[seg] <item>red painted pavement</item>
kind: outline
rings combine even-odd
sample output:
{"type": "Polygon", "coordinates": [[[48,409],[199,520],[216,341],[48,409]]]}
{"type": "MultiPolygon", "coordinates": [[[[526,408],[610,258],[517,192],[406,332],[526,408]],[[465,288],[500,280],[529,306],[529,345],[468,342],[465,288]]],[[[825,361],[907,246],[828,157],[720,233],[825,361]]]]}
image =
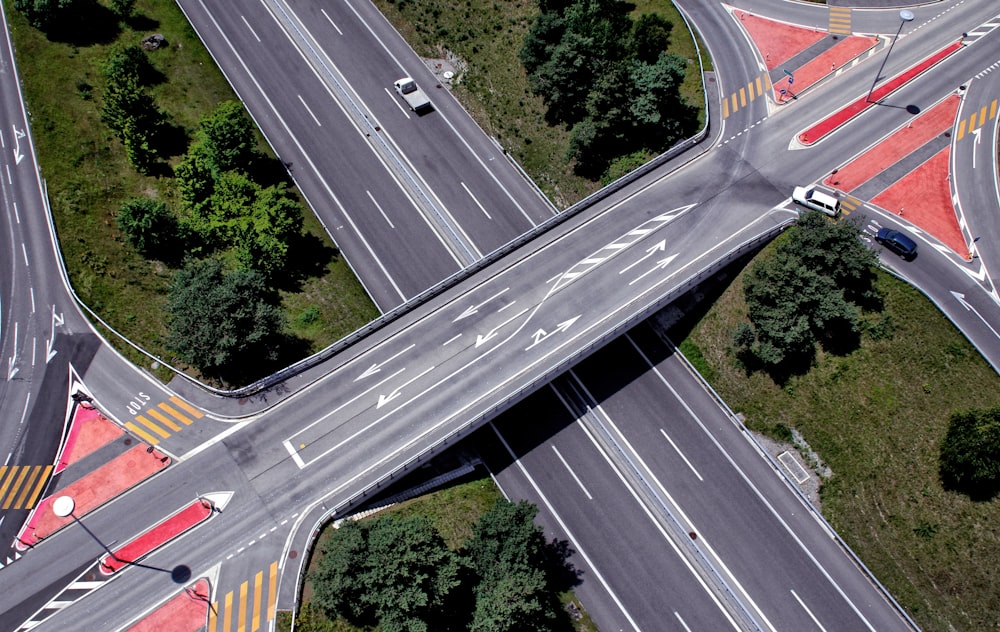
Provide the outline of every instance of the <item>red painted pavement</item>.
{"type": "Polygon", "coordinates": [[[781,22],[762,17],[740,10],[734,10],[733,14],[744,27],[765,62],[767,69],[771,70],[825,37],[827,32],[781,22]]]}
{"type": "Polygon", "coordinates": [[[953,95],[913,119],[906,125],[824,180],[827,185],[849,193],[894,164],[938,135],[952,127],[960,102],[960,97],[953,95]]]}
{"type": "Polygon", "coordinates": [[[862,53],[874,47],[878,42],[878,38],[872,37],[851,36],[843,39],[829,49],[798,68],[791,69],[794,73],[794,81],[790,86],[787,75],[773,84],[775,97],[779,102],[788,97],[782,97],[779,90],[784,89],[793,94],[799,94],[807,88],[815,84],[858,56],[862,53]]]}
{"type": "Polygon", "coordinates": [[[81,459],[114,440],[124,434],[124,430],[119,427],[105,417],[96,408],[89,408],[82,404],[76,406],[69,433],[55,468],[55,473],[59,473],[72,463],[81,459]]]}
{"type": "Polygon", "coordinates": [[[114,558],[106,554],[100,561],[100,569],[103,574],[110,575],[129,563],[137,561],[184,532],[205,520],[212,514],[212,505],[208,501],[196,500],[191,504],[118,549],[113,551],[114,558]]]}
{"type": "Polygon", "coordinates": [[[208,615],[209,603],[209,582],[205,579],[200,579],[192,585],[186,588],[146,617],[129,628],[127,632],[197,632],[205,628],[208,615]]]}
{"type": "Polygon", "coordinates": [[[874,204],[899,215],[905,220],[919,227],[932,235],[961,256],[968,257],[969,248],[960,228],[952,202],[949,178],[950,146],[945,148],[872,200],[874,204]]]}
{"type": "Polygon", "coordinates": [[[53,495],[40,501],[17,537],[19,549],[32,545],[62,528],[72,520],[71,515],[61,519],[52,512],[51,505],[55,497],[69,494],[75,501],[75,516],[79,518],[161,470],[169,465],[169,457],[158,451],[147,452],[146,444],[139,444],[53,495]]]}
{"type": "Polygon", "coordinates": [[[933,66],[963,47],[961,41],[957,41],[929,57],[878,87],[872,92],[870,100],[865,95],[798,135],[798,140],[805,145],[812,145],[833,131],[933,66]]]}

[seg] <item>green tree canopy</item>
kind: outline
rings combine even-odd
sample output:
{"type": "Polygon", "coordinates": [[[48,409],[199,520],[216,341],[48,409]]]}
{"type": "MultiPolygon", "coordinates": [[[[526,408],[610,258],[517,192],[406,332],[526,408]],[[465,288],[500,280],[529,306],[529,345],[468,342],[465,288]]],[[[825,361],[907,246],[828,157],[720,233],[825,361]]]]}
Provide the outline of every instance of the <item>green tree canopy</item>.
{"type": "Polygon", "coordinates": [[[130,199],[123,203],[116,218],[117,225],[131,245],[144,255],[156,257],[164,255],[167,251],[169,245],[177,242],[177,221],[167,208],[164,202],[146,197],[130,199]]]}
{"type": "Polygon", "coordinates": [[[653,63],[666,51],[670,41],[670,37],[674,24],[658,14],[648,13],[640,16],[633,25],[630,47],[633,55],[639,61],[647,63],[653,63]]]}
{"type": "Polygon", "coordinates": [[[774,252],[754,264],[743,283],[751,327],[740,327],[733,339],[743,353],[749,353],[771,371],[782,367],[797,371],[807,367],[814,357],[816,341],[831,350],[845,352],[855,347],[859,343],[861,309],[877,307],[873,268],[877,262],[875,254],[859,240],[860,230],[855,223],[846,221],[834,222],[814,210],[801,213],[798,224],[781,237],[774,252]]]}
{"type": "Polygon", "coordinates": [[[227,273],[219,260],[209,259],[204,261],[193,261],[177,272],[170,287],[167,306],[169,320],[167,346],[178,354],[181,360],[209,374],[218,375],[236,370],[246,372],[246,367],[276,360],[278,343],[283,335],[284,319],[276,294],[267,287],[264,277],[259,272],[242,270],[227,273]]]}
{"type": "Polygon", "coordinates": [[[951,416],[948,429],[940,449],[940,474],[945,487],[967,494],[977,500],[988,500],[1000,493],[1000,406],[994,408],[957,412],[951,416]]]}
{"type": "Polygon", "coordinates": [[[461,565],[458,557],[448,549],[428,519],[417,516],[400,518],[388,516],[369,521],[343,523],[328,542],[313,574],[314,602],[334,617],[341,616],[358,625],[378,624],[381,630],[388,632],[430,629],[449,593],[458,586],[461,565]]]}
{"type": "Polygon", "coordinates": [[[221,172],[235,170],[247,170],[254,156],[255,137],[253,124],[246,114],[242,104],[234,101],[225,101],[213,111],[201,119],[196,139],[201,145],[207,163],[217,178],[221,172]]]}
{"type": "Polygon", "coordinates": [[[14,0],[14,7],[24,15],[32,26],[43,30],[60,20],[64,19],[70,15],[75,8],[82,4],[81,0],[14,0]]]}

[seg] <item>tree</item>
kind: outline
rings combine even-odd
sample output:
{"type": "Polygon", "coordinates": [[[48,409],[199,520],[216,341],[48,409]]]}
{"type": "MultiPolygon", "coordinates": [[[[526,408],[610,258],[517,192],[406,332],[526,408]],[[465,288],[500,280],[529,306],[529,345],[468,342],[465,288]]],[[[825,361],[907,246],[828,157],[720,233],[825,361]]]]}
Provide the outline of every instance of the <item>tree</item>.
{"type": "Polygon", "coordinates": [[[773,254],[758,261],[750,270],[743,285],[753,336],[746,327],[740,328],[735,345],[750,352],[767,367],[774,370],[783,365],[789,369],[798,370],[809,365],[814,355],[817,340],[829,349],[844,352],[857,346],[860,334],[860,318],[862,307],[875,307],[877,294],[873,284],[875,256],[859,239],[860,230],[854,222],[830,222],[819,212],[809,211],[801,214],[798,224],[780,239],[773,254]]]}
{"type": "Polygon", "coordinates": [[[328,542],[313,574],[314,601],[332,616],[342,616],[353,623],[367,625],[377,622],[380,629],[386,632],[429,629],[450,592],[458,586],[461,565],[458,557],[448,549],[427,518],[417,516],[401,518],[389,516],[370,521],[343,524],[328,542]]]}
{"type": "Polygon", "coordinates": [[[240,270],[227,273],[219,260],[209,259],[204,261],[193,261],[177,272],[170,287],[167,306],[169,320],[167,346],[176,352],[181,360],[207,373],[218,375],[275,360],[284,327],[283,312],[277,307],[278,296],[267,288],[265,278],[259,272],[240,270]]]}
{"type": "Polygon", "coordinates": [[[249,214],[240,220],[236,234],[237,259],[244,268],[257,270],[271,280],[287,266],[290,245],[301,234],[303,223],[303,209],[292,197],[285,184],[281,184],[258,190],[250,205],[249,214]]]}
{"type": "Polygon", "coordinates": [[[128,19],[133,13],[136,2],[136,0],[110,0],[110,7],[112,12],[121,19],[128,19]]]}
{"type": "Polygon", "coordinates": [[[246,170],[253,159],[255,141],[253,124],[246,115],[242,104],[232,101],[225,101],[200,121],[197,138],[201,145],[206,162],[217,178],[221,172],[237,169],[246,170]]]}
{"type": "Polygon", "coordinates": [[[514,504],[501,499],[477,521],[473,528],[473,533],[465,546],[466,557],[481,579],[476,589],[476,607],[471,629],[481,632],[501,632],[525,630],[550,630],[558,615],[559,606],[546,576],[549,564],[546,554],[546,544],[541,528],[533,523],[538,508],[524,501],[514,504]]]}
{"type": "Polygon", "coordinates": [[[116,218],[117,225],[131,245],[145,256],[158,256],[166,252],[166,247],[177,238],[177,221],[167,208],[164,202],[145,197],[131,199],[123,203],[116,218]]]}
{"type": "Polygon", "coordinates": [[[203,234],[202,220],[207,221],[210,206],[210,202],[215,190],[215,182],[206,156],[200,145],[195,144],[189,151],[178,165],[174,168],[175,180],[184,208],[191,216],[192,226],[198,234],[203,234]]]}
{"type": "Polygon", "coordinates": [[[940,449],[940,474],[945,487],[964,493],[978,500],[988,500],[1000,493],[1000,406],[994,408],[957,412],[951,416],[948,429],[940,449]]]}
{"type": "Polygon", "coordinates": [[[14,8],[24,14],[31,26],[44,30],[71,13],[81,2],[77,0],[14,0],[14,8]]]}
{"type": "Polygon", "coordinates": [[[633,57],[639,61],[647,63],[654,63],[667,49],[674,24],[658,14],[642,14],[633,25],[629,48],[633,57]]]}

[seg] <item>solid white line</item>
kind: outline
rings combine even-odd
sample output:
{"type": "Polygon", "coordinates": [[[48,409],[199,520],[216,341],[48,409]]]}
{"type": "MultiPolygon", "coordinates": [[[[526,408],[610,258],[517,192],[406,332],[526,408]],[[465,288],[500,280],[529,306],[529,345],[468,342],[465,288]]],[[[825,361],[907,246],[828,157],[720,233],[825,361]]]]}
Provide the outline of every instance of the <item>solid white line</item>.
{"type": "Polygon", "coordinates": [[[749,477],[739,466],[684,400],[631,338],[627,336],[632,345],[651,368],[661,381],[671,392],[677,402],[683,407],[753,492],[792,538],[823,576],[834,588],[839,595],[871,632],[876,632],[876,628],[872,625],[820,562],[749,477]]]}
{"type": "Polygon", "coordinates": [[[293,460],[300,469],[304,469],[305,465],[304,461],[291,444],[287,439],[281,442],[289,453],[293,460]]]}
{"type": "Polygon", "coordinates": [[[66,589],[75,589],[88,590],[102,586],[106,582],[100,581],[84,581],[76,581],[68,585],[66,589]]]}
{"type": "Polygon", "coordinates": [[[563,457],[556,447],[552,444],[552,448],[556,455],[573,478],[583,491],[589,500],[593,500],[593,497],[576,474],[563,457]]]}
{"type": "Polygon", "coordinates": [[[343,33],[332,19],[326,12],[325,9],[321,9],[321,12],[324,16],[338,33],[338,34],[343,35],[343,33]]]}
{"type": "Polygon", "coordinates": [[[389,380],[403,372],[406,368],[402,368],[388,375],[382,380],[373,384],[363,391],[359,392],[353,397],[345,401],[345,402],[288,437],[287,440],[291,440],[334,415],[344,408],[348,405],[367,395],[367,394],[380,387],[389,380]]]}
{"type": "Polygon", "coordinates": [[[516,464],[521,473],[526,479],[573,545],[575,550],[589,567],[594,575],[625,617],[635,630],[641,630],[629,614],[617,596],[562,519],[549,502],[544,494],[518,458],[507,442],[492,422],[488,422],[490,426],[516,464]]]}
{"type": "Polygon", "coordinates": [[[680,614],[676,611],[674,611],[674,614],[677,619],[683,627],[683,628],[689,632],[691,632],[690,628],[683,619],[680,614]]]}
{"type": "Polygon", "coordinates": [[[32,286],[30,289],[29,287],[30,293],[31,311],[33,315],[36,311],[35,300],[32,286]]]}
{"type": "Polygon", "coordinates": [[[480,202],[464,182],[459,182],[463,188],[476,204],[488,219],[493,219],[490,215],[480,202]]]}
{"type": "Polygon", "coordinates": [[[26,266],[29,266],[29,263],[26,251],[26,247],[24,243],[22,241],[22,250],[25,263],[26,266]]]}
{"type": "Polygon", "coordinates": [[[667,434],[664,429],[660,428],[661,433],[687,465],[692,471],[699,480],[699,481],[703,481],[702,477],[676,445],[672,440],[667,434]]]}
{"type": "Polygon", "coordinates": [[[245,24],[248,29],[257,41],[260,43],[261,41],[260,37],[259,37],[246,19],[245,16],[241,15],[241,18],[245,24]]]}
{"type": "Polygon", "coordinates": [[[6,166],[5,164],[9,184],[12,185],[12,180],[11,173],[9,168],[9,164],[7,164],[6,166]]]}
{"type": "Polygon", "coordinates": [[[454,341],[460,338],[463,335],[460,333],[445,341],[441,346],[445,346],[454,341]]]}
{"type": "Polygon", "coordinates": [[[300,93],[298,97],[303,106],[312,118],[317,126],[323,127],[319,120],[312,111],[306,103],[300,93]]]}
{"type": "Polygon", "coordinates": [[[383,209],[378,203],[375,199],[370,190],[366,190],[366,192],[371,201],[381,214],[387,223],[391,228],[395,229],[394,225],[383,209]]]}
{"type": "Polygon", "coordinates": [[[814,615],[809,608],[807,608],[802,599],[798,596],[794,590],[790,590],[792,595],[809,616],[815,624],[822,632],[826,632],[826,630],[814,615]]]}

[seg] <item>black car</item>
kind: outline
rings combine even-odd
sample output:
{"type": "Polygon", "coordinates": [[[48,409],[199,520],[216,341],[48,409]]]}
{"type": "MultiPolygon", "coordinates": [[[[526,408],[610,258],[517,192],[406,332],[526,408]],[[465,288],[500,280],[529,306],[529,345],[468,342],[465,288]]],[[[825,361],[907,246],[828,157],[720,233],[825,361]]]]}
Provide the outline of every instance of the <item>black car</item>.
{"type": "Polygon", "coordinates": [[[911,260],[916,257],[917,249],[917,244],[909,237],[902,232],[886,228],[881,228],[875,236],[875,240],[889,250],[906,260],[911,260]]]}

